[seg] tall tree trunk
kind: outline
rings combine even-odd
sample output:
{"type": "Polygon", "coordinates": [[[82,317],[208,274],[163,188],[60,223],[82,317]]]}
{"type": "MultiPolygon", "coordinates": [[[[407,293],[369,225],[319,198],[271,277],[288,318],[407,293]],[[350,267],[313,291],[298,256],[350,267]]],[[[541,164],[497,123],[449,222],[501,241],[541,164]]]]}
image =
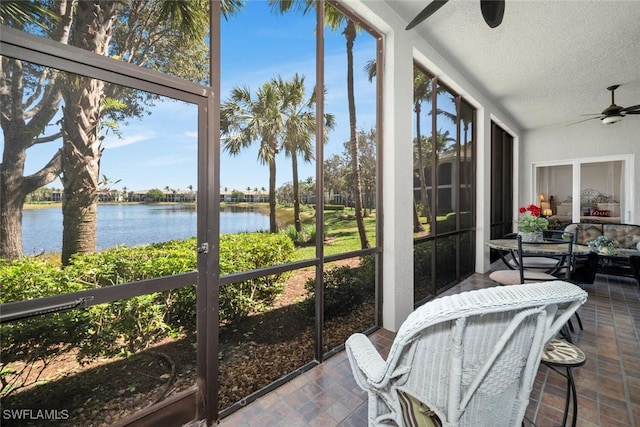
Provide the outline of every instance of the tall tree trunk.
{"type": "Polygon", "coordinates": [[[275,154],[269,161],[269,193],[270,227],[270,233],[277,233],[278,230],[276,218],[276,167],[275,154]]]}
{"type": "Polygon", "coordinates": [[[62,263],[67,265],[72,254],[96,252],[97,247],[97,211],[99,172],[102,139],[100,135],[101,120],[100,115],[100,105],[104,83],[90,78],[76,76],[73,81],[68,83],[63,91],[65,100],[63,127],[62,174],[61,179],[64,189],[62,206],[63,220],[62,263]]]}
{"type": "Polygon", "coordinates": [[[297,155],[294,150],[292,154],[292,166],[293,188],[294,219],[294,224],[296,232],[299,233],[302,231],[300,216],[300,196],[299,191],[298,172],[298,168],[297,155]]]}
{"type": "Polygon", "coordinates": [[[362,249],[369,248],[370,246],[365,229],[362,208],[362,188],[359,158],[359,153],[357,133],[354,87],[353,54],[353,47],[356,36],[356,28],[354,22],[349,19],[346,26],[344,33],[346,39],[347,53],[347,87],[350,129],[351,164],[353,175],[354,184],[355,214],[362,249]]]}
{"type": "MultiPolygon", "coordinates": [[[[68,75],[62,90],[64,100],[62,128],[63,138],[62,165],[63,170],[62,181],[64,190],[62,210],[63,220],[62,261],[66,266],[72,254],[95,252],[97,245],[97,207],[102,137],[100,136],[101,124],[101,106],[104,96],[104,85],[102,81],[82,76],[68,75]]],[[[102,55],[107,54],[116,17],[117,2],[103,1],[78,2],[76,27],[71,44],[102,55]]]]}
{"type": "Polygon", "coordinates": [[[425,167],[421,134],[420,121],[420,114],[421,110],[419,102],[416,102],[415,108],[416,116],[416,124],[419,167],[419,177],[421,192],[421,200],[427,223],[431,224],[432,222],[431,208],[429,202],[426,183],[426,179],[424,171],[425,167]]]}
{"type": "MultiPolygon", "coordinates": [[[[46,69],[42,70],[40,79],[48,79],[48,84],[45,88],[39,101],[30,111],[25,111],[24,97],[25,79],[22,61],[3,57],[1,70],[3,82],[7,85],[0,98],[0,123],[3,131],[4,143],[3,157],[0,166],[0,258],[11,260],[23,257],[22,232],[22,215],[25,198],[30,193],[54,180],[60,170],[60,153],[56,153],[44,168],[29,176],[23,176],[27,149],[39,143],[52,141],[60,137],[58,133],[47,137],[36,137],[43,133],[46,126],[56,114],[60,105],[61,97],[57,84],[57,74],[46,69]],[[29,117],[28,123],[24,117],[29,117]]],[[[31,250],[40,248],[27,248],[31,250]]]]}
{"type": "Polygon", "coordinates": [[[423,232],[424,228],[421,223],[419,218],[416,204],[414,199],[413,208],[413,232],[416,233],[423,232]]]}
{"type": "MultiPolygon", "coordinates": [[[[23,175],[26,151],[18,149],[24,144],[15,144],[15,140],[10,144],[5,144],[3,155],[3,161],[0,167],[0,201],[1,205],[0,214],[0,259],[6,259],[11,260],[20,258],[23,254],[22,235],[22,209],[26,194],[23,190],[23,175]]],[[[4,138],[11,137],[11,132],[4,132],[4,138]]],[[[17,135],[13,135],[14,139],[17,135]]]]}

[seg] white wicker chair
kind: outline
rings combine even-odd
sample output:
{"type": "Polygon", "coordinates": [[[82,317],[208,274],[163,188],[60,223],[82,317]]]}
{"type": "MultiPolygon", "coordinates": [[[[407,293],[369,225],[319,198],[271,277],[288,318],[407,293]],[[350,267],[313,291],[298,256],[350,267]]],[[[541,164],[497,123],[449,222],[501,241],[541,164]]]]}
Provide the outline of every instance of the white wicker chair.
{"type": "Polygon", "coordinates": [[[576,285],[561,280],[526,285],[498,286],[435,299],[412,312],[401,326],[385,362],[365,334],[354,334],[346,341],[346,349],[354,376],[359,386],[368,393],[368,412],[369,426],[396,424],[403,427],[401,404],[398,391],[413,397],[433,410],[444,426],[519,426],[523,420],[535,376],[539,366],[543,349],[580,305],[586,301],[587,293],[576,285]]]}

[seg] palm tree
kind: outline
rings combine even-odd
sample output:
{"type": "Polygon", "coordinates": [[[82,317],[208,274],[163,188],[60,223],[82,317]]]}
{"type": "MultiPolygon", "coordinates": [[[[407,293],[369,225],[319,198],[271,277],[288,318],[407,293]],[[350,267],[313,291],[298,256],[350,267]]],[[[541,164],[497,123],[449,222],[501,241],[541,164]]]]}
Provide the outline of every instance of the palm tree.
{"type": "Polygon", "coordinates": [[[432,92],[431,89],[431,80],[421,71],[414,66],[413,100],[414,104],[414,111],[416,115],[416,131],[418,158],[418,172],[421,190],[421,199],[426,219],[429,224],[433,224],[433,219],[426,186],[425,167],[422,145],[421,126],[421,107],[423,101],[431,99],[432,92]]]}
{"type": "MultiPolygon", "coordinates": [[[[286,156],[291,158],[292,162],[293,198],[294,210],[294,226],[297,232],[302,232],[300,216],[300,197],[298,171],[298,153],[306,162],[310,162],[314,159],[313,144],[313,137],[315,133],[316,118],[311,108],[315,102],[315,95],[305,102],[304,77],[295,74],[291,80],[285,81],[280,77],[272,82],[278,87],[282,97],[285,117],[285,124],[283,144],[286,156]]],[[[333,115],[325,114],[324,122],[325,130],[325,142],[327,137],[327,131],[335,126],[335,121],[333,115]]]]}
{"type": "MultiPolygon", "coordinates": [[[[350,128],[351,165],[353,176],[353,190],[355,202],[355,215],[362,249],[370,247],[364,225],[362,195],[362,186],[360,173],[359,152],[357,133],[356,113],[354,89],[353,47],[359,28],[355,23],[332,5],[325,2],[325,24],[333,31],[339,30],[344,26],[342,33],[345,37],[347,58],[347,92],[350,128]]],[[[285,13],[295,7],[304,14],[312,10],[316,2],[312,0],[268,0],[273,9],[281,13],[285,13]]]]}
{"type": "Polygon", "coordinates": [[[273,82],[265,82],[256,92],[256,97],[252,97],[250,89],[246,87],[234,87],[228,100],[221,105],[221,139],[223,140],[224,150],[235,156],[244,148],[259,140],[258,161],[262,164],[267,164],[269,168],[269,196],[270,218],[270,232],[277,233],[276,210],[276,164],[275,157],[279,150],[278,138],[283,135],[284,121],[281,106],[281,98],[273,82]]]}
{"type": "MultiPolygon", "coordinates": [[[[100,161],[102,154],[101,137],[103,102],[106,96],[105,85],[102,81],[84,76],[66,75],[62,91],[64,101],[62,127],[63,144],[62,155],[62,172],[61,180],[64,186],[62,261],[66,265],[73,253],[93,252],[96,250],[97,204],[97,190],[99,179],[100,161]]],[[[103,55],[108,54],[118,14],[123,6],[123,2],[114,0],[101,2],[78,2],[75,8],[74,27],[69,44],[103,55]]],[[[154,17],[160,20],[149,25],[166,22],[168,26],[179,31],[187,42],[196,43],[204,37],[208,16],[203,3],[199,5],[192,2],[157,2],[148,4],[148,8],[156,8],[157,13],[154,17]]]]}

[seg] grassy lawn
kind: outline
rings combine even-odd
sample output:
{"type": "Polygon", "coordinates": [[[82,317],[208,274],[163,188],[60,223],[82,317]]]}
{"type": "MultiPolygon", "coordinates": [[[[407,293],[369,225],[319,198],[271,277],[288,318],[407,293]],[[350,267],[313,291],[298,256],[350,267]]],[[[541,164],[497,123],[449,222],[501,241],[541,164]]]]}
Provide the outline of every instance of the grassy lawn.
{"type": "MultiPolygon", "coordinates": [[[[342,211],[326,211],[324,216],[325,220],[325,246],[324,244],[325,255],[329,255],[357,250],[361,249],[361,245],[357,225],[354,214],[354,210],[349,207],[342,211]]],[[[366,232],[370,244],[374,246],[376,237],[376,223],[375,210],[371,215],[364,218],[366,232]]],[[[296,250],[298,260],[313,258],[315,257],[315,245],[300,247],[296,250]]]]}

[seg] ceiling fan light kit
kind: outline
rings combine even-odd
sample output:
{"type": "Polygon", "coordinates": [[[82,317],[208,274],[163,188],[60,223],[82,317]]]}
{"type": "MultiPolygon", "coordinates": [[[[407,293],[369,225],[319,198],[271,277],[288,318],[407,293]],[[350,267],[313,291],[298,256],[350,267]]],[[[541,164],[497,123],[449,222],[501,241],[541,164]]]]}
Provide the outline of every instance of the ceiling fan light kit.
{"type": "Polygon", "coordinates": [[[609,115],[611,116],[607,116],[602,119],[603,124],[609,125],[610,124],[614,124],[622,120],[623,118],[623,116],[619,115],[609,115]]]}
{"type": "Polygon", "coordinates": [[[621,85],[613,85],[606,88],[611,92],[611,105],[604,110],[599,114],[586,114],[589,116],[595,116],[588,119],[572,123],[570,124],[574,124],[595,119],[600,119],[604,125],[609,125],[614,124],[623,120],[624,117],[628,115],[640,115],[640,104],[627,107],[622,107],[616,104],[615,103],[615,90],[621,85]]]}

